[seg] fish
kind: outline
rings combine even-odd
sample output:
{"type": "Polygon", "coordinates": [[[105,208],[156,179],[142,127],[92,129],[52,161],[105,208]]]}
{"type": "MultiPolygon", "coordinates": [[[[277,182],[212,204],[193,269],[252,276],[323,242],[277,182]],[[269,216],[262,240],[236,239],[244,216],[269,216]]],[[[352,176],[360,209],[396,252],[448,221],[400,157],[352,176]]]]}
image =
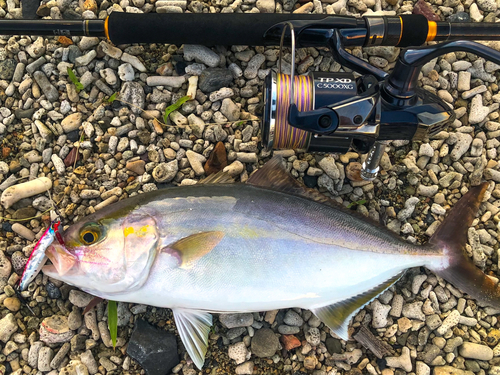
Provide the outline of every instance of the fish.
{"type": "Polygon", "coordinates": [[[71,226],[63,233],[64,247],[55,242],[46,250],[52,264],[44,267],[44,273],[100,298],[172,309],[179,335],[195,365],[201,370],[204,363],[213,313],[255,312],[297,307],[310,310],[327,326],[340,337],[347,340],[349,322],[358,311],[401,278],[408,268],[424,266],[484,304],[500,308],[500,287],[470,261],[465,251],[468,227],[472,224],[489,185],[485,183],[471,188],[453,208],[426,245],[420,246],[408,242],[377,223],[340,205],[316,190],[307,188],[285,170],[282,158],[274,157],[250,177],[245,184],[221,184],[207,183],[188,186],[167,188],[134,196],[99,210],[71,226]]]}
{"type": "Polygon", "coordinates": [[[48,259],[44,252],[55,239],[59,224],[58,222],[50,224],[38,241],[31,253],[26,264],[19,282],[19,291],[23,292],[36,277],[42,269],[48,259]]]}

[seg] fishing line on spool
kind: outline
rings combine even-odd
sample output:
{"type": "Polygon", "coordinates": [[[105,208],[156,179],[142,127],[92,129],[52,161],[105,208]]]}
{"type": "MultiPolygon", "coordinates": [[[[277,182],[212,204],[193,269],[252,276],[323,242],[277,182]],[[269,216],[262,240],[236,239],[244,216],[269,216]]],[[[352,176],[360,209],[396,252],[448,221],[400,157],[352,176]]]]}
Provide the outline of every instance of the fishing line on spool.
{"type": "Polygon", "coordinates": [[[276,76],[276,113],[274,133],[274,148],[279,149],[307,149],[310,143],[311,133],[292,126],[288,123],[288,118],[290,105],[295,103],[300,111],[311,111],[314,107],[314,96],[313,87],[314,81],[311,76],[295,76],[295,33],[293,25],[287,21],[282,33],[280,43],[278,73],[276,76]],[[292,53],[291,62],[291,75],[282,74],[282,55],[284,38],[287,28],[290,28],[291,46],[292,53]]]}
{"type": "MultiPolygon", "coordinates": [[[[292,77],[285,74],[278,74],[276,78],[277,92],[276,116],[274,142],[275,149],[307,149],[310,143],[311,133],[292,126],[288,123],[288,117],[290,105],[290,97],[289,93],[292,77]]],[[[294,100],[300,112],[313,110],[313,88],[312,90],[313,81],[311,77],[307,76],[297,76],[293,78],[294,80],[294,85],[296,88],[293,95],[294,100]]]]}

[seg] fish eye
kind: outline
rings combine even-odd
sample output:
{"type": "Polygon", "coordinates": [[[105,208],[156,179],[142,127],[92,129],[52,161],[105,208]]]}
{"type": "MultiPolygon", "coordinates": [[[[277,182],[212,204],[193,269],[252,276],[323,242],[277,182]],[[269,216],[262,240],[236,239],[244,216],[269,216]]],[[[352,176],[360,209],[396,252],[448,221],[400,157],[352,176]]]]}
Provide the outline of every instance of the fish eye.
{"type": "Polygon", "coordinates": [[[93,225],[93,226],[86,228],[83,229],[80,234],[80,239],[83,244],[87,245],[91,245],[95,243],[99,240],[100,236],[100,230],[98,226],[93,225]]]}

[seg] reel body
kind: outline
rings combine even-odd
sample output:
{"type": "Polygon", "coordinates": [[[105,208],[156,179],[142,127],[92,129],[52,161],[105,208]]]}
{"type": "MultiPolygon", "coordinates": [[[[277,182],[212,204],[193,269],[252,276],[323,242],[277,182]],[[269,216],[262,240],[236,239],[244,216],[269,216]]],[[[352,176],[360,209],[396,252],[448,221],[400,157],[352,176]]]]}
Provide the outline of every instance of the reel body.
{"type": "Polygon", "coordinates": [[[368,152],[376,140],[385,141],[400,139],[420,141],[439,132],[455,119],[453,110],[437,96],[418,87],[411,106],[398,106],[398,100],[387,102],[383,96],[377,98],[377,102],[373,104],[372,112],[377,111],[376,105],[380,104],[379,116],[375,115],[371,126],[366,125],[353,102],[366,94],[366,87],[361,83],[374,78],[365,76],[357,79],[350,73],[335,73],[313,72],[306,76],[295,76],[295,100],[300,112],[311,111],[321,108],[329,108],[339,114],[339,125],[329,134],[319,134],[301,129],[308,125],[303,123],[299,128],[289,123],[289,86],[290,76],[271,72],[266,78],[264,86],[264,108],[262,126],[262,145],[268,149],[287,149],[306,150],[312,152],[346,153],[351,148],[363,153],[368,152]],[[348,114],[339,113],[341,108],[348,114]]]}

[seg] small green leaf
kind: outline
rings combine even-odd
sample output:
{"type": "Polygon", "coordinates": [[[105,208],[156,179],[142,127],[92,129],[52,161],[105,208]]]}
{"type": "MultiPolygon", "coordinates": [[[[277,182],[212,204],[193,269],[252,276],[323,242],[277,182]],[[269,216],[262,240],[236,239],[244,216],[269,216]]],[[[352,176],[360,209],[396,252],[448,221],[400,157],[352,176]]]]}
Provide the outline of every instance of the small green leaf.
{"type": "Polygon", "coordinates": [[[113,103],[115,100],[118,94],[118,92],[116,92],[110,96],[107,100],[108,103],[113,103]]]}
{"type": "Polygon", "coordinates": [[[77,91],[78,92],[84,89],[84,87],[80,82],[71,68],[68,67],[67,70],[68,76],[75,86],[77,91]]]}
{"type": "Polygon", "coordinates": [[[85,135],[85,134],[83,131],[80,137],[80,143],[84,141],[85,135]]]}
{"type": "Polygon", "coordinates": [[[352,202],[346,207],[349,208],[350,208],[357,205],[362,205],[366,203],[366,200],[364,199],[361,200],[352,202]]]}
{"type": "Polygon", "coordinates": [[[186,102],[193,99],[189,96],[184,96],[179,99],[173,104],[167,107],[165,110],[163,118],[165,124],[167,123],[168,117],[171,113],[179,108],[186,102]]]}
{"type": "Polygon", "coordinates": [[[244,120],[242,120],[237,122],[233,125],[236,127],[242,126],[246,121],[244,120]]]}
{"type": "Polygon", "coordinates": [[[115,301],[108,300],[108,327],[109,329],[112,342],[114,348],[116,347],[117,333],[117,325],[118,321],[117,310],[117,305],[115,301]]]}

